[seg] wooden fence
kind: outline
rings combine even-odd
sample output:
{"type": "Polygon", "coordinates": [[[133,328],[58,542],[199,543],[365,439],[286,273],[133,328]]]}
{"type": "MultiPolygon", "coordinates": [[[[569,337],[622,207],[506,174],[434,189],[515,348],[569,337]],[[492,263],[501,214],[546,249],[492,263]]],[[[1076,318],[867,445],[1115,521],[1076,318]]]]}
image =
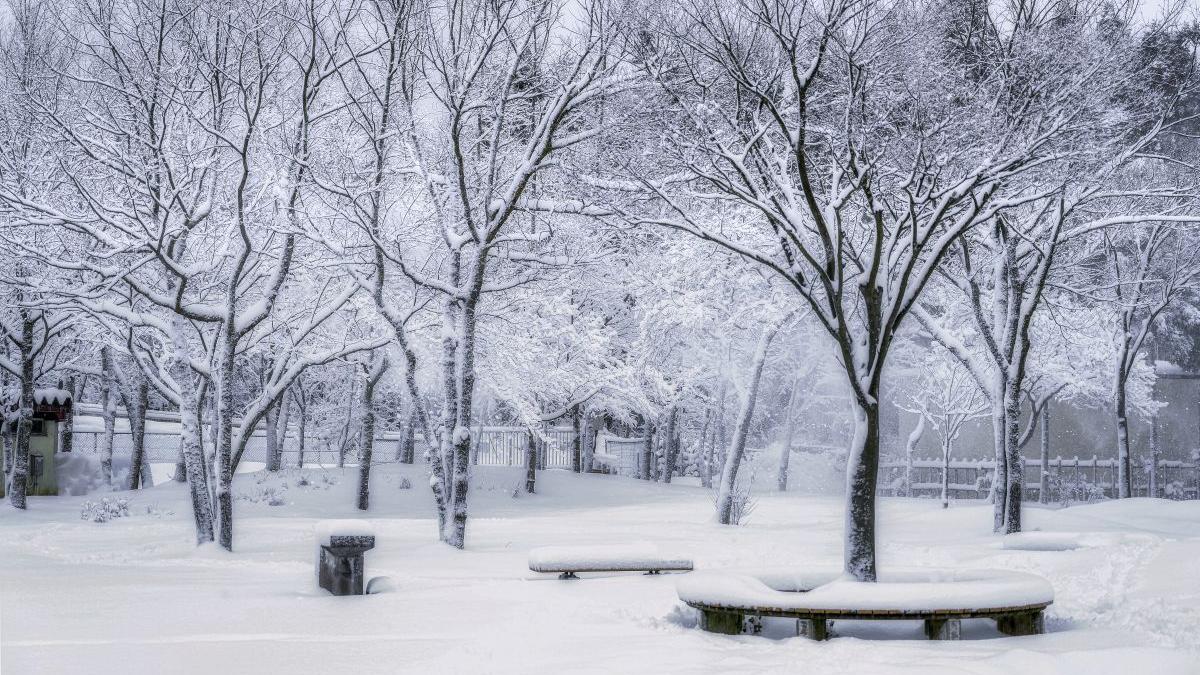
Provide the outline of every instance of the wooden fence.
{"type": "MultiPolygon", "coordinates": [[[[1047,479],[1049,502],[1074,496],[1073,501],[1090,496],[1111,498],[1116,496],[1118,465],[1116,459],[1099,459],[1094,456],[1090,459],[1057,457],[1049,460],[1047,479]],[[1060,494],[1070,490],[1071,495],[1060,494]]],[[[1175,460],[1159,460],[1153,482],[1159,495],[1180,499],[1197,499],[1200,494],[1200,464],[1175,460]]],[[[949,467],[949,497],[984,498],[988,493],[994,468],[994,460],[951,460],[949,467]]],[[[913,459],[911,473],[912,494],[920,496],[941,496],[943,463],[941,459],[913,459]]],[[[879,488],[883,495],[904,495],[909,491],[904,478],[909,466],[905,460],[891,459],[881,462],[879,488]]],[[[1040,459],[1025,458],[1024,463],[1024,490],[1026,499],[1036,500],[1040,498],[1043,470],[1040,459]]],[[[1131,478],[1134,497],[1150,495],[1151,479],[1150,466],[1135,462],[1131,478]]]]}

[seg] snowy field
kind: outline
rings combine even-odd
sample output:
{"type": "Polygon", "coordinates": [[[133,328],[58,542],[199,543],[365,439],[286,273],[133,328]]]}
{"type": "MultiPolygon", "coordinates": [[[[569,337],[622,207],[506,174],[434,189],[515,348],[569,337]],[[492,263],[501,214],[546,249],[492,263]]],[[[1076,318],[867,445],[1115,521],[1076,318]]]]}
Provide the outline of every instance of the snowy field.
{"type": "Polygon", "coordinates": [[[374,474],[370,518],[378,536],[377,549],[367,554],[367,576],[388,575],[396,581],[396,593],[335,598],[314,587],[312,528],[318,519],[360,517],[352,506],[356,470],[306,470],[307,486],[295,470],[269,479],[262,472],[237,476],[235,554],[210,546],[196,550],[184,486],[167,483],[131,496],[131,516],[100,524],[79,520],[82,497],[31,498],[28,512],[0,508],[0,627],[3,673],[308,673],[323,670],[364,673],[716,673],[721,672],[936,673],[1200,673],[1200,503],[1137,499],[1056,510],[1026,507],[1027,529],[1047,532],[1011,549],[990,533],[991,508],[982,503],[959,503],[944,512],[934,500],[882,500],[880,565],[990,567],[1037,572],[1053,582],[1057,598],[1047,613],[1046,635],[1003,639],[987,621],[964,622],[961,642],[925,642],[918,622],[870,623],[836,622],[831,641],[707,634],[695,627],[696,616],[676,598],[675,577],[617,573],[567,581],[528,572],[528,551],[538,546],[656,542],[661,549],[692,555],[699,570],[731,566],[837,564],[841,555],[841,498],[765,494],[744,527],[712,525],[711,493],[694,487],[552,471],[539,474],[539,495],[512,497],[522,470],[478,468],[473,484],[467,552],[435,543],[431,501],[421,468],[386,466],[374,474]],[[402,474],[415,487],[400,489],[402,474]]]}

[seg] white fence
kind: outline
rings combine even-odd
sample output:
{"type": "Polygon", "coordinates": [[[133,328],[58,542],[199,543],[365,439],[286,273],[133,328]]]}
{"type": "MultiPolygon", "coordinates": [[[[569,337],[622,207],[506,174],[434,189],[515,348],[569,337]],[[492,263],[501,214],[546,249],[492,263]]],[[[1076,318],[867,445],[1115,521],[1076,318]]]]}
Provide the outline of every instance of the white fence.
{"type": "MultiPolygon", "coordinates": [[[[1115,459],[1099,459],[1094,456],[1090,459],[1056,457],[1048,461],[1047,480],[1049,490],[1090,488],[1096,497],[1114,497],[1119,465],[1115,459]]],[[[1200,467],[1197,463],[1172,460],[1159,460],[1153,482],[1160,496],[1182,499],[1196,499],[1200,490],[1200,467]]],[[[952,497],[982,498],[987,496],[994,468],[994,460],[951,460],[949,467],[949,492],[952,497]]],[[[916,495],[940,495],[943,466],[942,459],[913,459],[911,476],[912,492],[916,495]]],[[[881,462],[879,487],[882,494],[905,494],[907,489],[905,477],[907,461],[890,459],[881,462]]],[[[1039,499],[1043,469],[1040,459],[1025,458],[1024,463],[1024,488],[1027,499],[1039,499]]],[[[1151,469],[1148,462],[1144,465],[1135,461],[1131,479],[1134,497],[1150,495],[1151,469]]],[[[1051,495],[1052,501],[1059,495],[1051,495]]]]}
{"type": "MultiPolygon", "coordinates": [[[[488,466],[524,466],[526,461],[526,430],[522,427],[485,427],[472,428],[474,443],[472,454],[473,463],[488,466]]],[[[568,468],[572,467],[573,430],[569,428],[550,428],[542,431],[546,439],[538,444],[538,468],[568,468]]],[[[178,433],[147,432],[145,438],[146,460],[152,463],[174,463],[178,457],[180,440],[178,433]]],[[[304,464],[337,465],[341,450],[321,437],[305,436],[304,464]]],[[[372,464],[393,463],[398,461],[404,434],[400,432],[386,432],[376,437],[372,464]]],[[[73,446],[75,452],[98,455],[103,445],[103,432],[75,431],[73,446]]],[[[242,458],[242,463],[266,463],[266,436],[258,431],[249,439],[242,458]]],[[[295,466],[299,461],[299,437],[290,434],[285,440],[282,454],[284,466],[295,466]]],[[[115,456],[129,456],[132,452],[132,436],[127,430],[114,433],[113,451],[115,456]]],[[[353,443],[347,448],[345,462],[357,463],[357,449],[353,443]]],[[[418,434],[415,439],[418,458],[424,447],[423,437],[418,434]]],[[[211,438],[205,438],[206,445],[211,444],[211,438]]]]}

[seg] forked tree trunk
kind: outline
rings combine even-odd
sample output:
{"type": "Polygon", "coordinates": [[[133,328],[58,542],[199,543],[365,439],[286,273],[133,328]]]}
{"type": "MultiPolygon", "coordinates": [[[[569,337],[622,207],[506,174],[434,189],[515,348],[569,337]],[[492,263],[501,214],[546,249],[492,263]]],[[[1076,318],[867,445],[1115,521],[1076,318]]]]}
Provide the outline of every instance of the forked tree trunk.
{"type": "Polygon", "coordinates": [[[203,404],[196,376],[190,370],[188,345],[185,337],[188,323],[182,316],[176,315],[172,321],[172,331],[173,349],[170,369],[172,376],[179,385],[181,398],[180,402],[181,442],[192,504],[197,545],[214,541],[214,519],[206,463],[201,439],[200,414],[203,404]]]}

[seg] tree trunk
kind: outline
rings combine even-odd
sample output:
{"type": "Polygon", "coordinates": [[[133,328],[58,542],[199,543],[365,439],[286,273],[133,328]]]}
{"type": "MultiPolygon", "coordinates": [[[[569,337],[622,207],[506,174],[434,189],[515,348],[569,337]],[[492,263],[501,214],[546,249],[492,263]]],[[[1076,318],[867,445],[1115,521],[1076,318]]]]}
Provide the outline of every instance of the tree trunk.
{"type": "Polygon", "coordinates": [[[174,482],[187,482],[186,471],[186,466],[184,454],[184,442],[181,436],[178,446],[175,469],[172,478],[174,482]]]}
{"type": "Polygon", "coordinates": [[[527,429],[525,434],[526,442],[526,458],[525,492],[530,495],[535,493],[537,458],[537,447],[534,434],[532,430],[527,429]]]}
{"type": "Polygon", "coordinates": [[[911,498],[914,494],[913,483],[913,457],[916,447],[922,436],[925,428],[926,418],[923,412],[919,417],[918,422],[908,437],[906,445],[906,467],[905,471],[906,489],[906,496],[911,498]]]}
{"type": "Polygon", "coordinates": [[[570,410],[573,434],[572,441],[572,471],[575,473],[580,473],[582,469],[582,412],[579,406],[575,406],[570,410]]]}
{"type": "Polygon", "coordinates": [[[3,444],[4,486],[4,494],[6,495],[10,493],[12,489],[12,474],[14,459],[14,446],[15,444],[14,433],[9,430],[9,424],[0,421],[0,440],[3,444]]]}
{"type": "Polygon", "coordinates": [[[414,410],[410,415],[405,431],[401,447],[401,453],[400,462],[407,464],[413,464],[415,460],[415,438],[416,426],[418,422],[417,414],[414,410]]]}
{"type": "MultiPolygon", "coordinates": [[[[237,341],[233,334],[232,319],[225,327],[222,337],[219,370],[217,413],[218,437],[216,447],[217,510],[218,524],[218,544],[224,549],[232,551],[233,534],[233,508],[232,485],[233,472],[232,459],[232,430],[233,432],[235,362],[237,341]]],[[[231,293],[229,301],[231,306],[235,303],[231,293]]],[[[232,310],[228,313],[233,316],[232,310]]]]}
{"type": "Polygon", "coordinates": [[[279,408],[279,414],[277,422],[278,431],[277,444],[277,450],[281,467],[283,463],[283,456],[286,450],[286,443],[290,423],[291,407],[291,397],[286,389],[280,397],[279,408]]]}
{"type": "Polygon", "coordinates": [[[346,414],[339,439],[338,458],[337,465],[339,469],[344,468],[345,462],[345,458],[350,440],[350,429],[353,411],[353,402],[358,394],[355,380],[352,384],[351,395],[348,400],[346,410],[346,414]]]}
{"type": "Polygon", "coordinates": [[[717,500],[716,511],[717,522],[721,524],[732,524],[733,501],[735,497],[737,476],[744,453],[762,374],[770,343],[777,329],[769,328],[761,335],[752,363],[748,390],[736,425],[733,439],[725,458],[723,466],[717,500]]]}
{"type": "Polygon", "coordinates": [[[369,507],[369,484],[371,467],[373,456],[375,424],[374,395],[376,387],[387,367],[387,361],[381,358],[377,363],[373,364],[364,384],[362,399],[363,410],[362,431],[362,442],[359,466],[359,479],[357,509],[366,511],[369,507]]]}
{"type": "Polygon", "coordinates": [[[697,467],[700,480],[701,486],[705,488],[712,488],[711,481],[708,452],[708,440],[711,423],[712,413],[712,409],[710,405],[706,410],[704,421],[701,428],[696,454],[697,467]]]}
{"type": "Polygon", "coordinates": [[[800,377],[793,379],[793,384],[786,410],[785,431],[781,447],[777,480],[777,489],[781,492],[786,492],[788,488],[790,458],[795,429],[795,419],[800,399],[799,393],[800,383],[800,377]]]}
{"type": "Polygon", "coordinates": [[[278,472],[281,467],[281,455],[279,451],[278,426],[279,408],[278,404],[270,404],[267,409],[265,423],[266,463],[266,471],[271,472],[278,472]]]}
{"type": "Polygon", "coordinates": [[[644,480],[650,480],[652,468],[651,464],[654,445],[655,427],[647,416],[644,425],[644,434],[642,451],[639,456],[639,461],[638,478],[644,480]]]}
{"type": "Polygon", "coordinates": [[[583,445],[582,449],[583,459],[583,464],[582,471],[586,473],[591,473],[593,468],[593,461],[595,446],[596,431],[594,427],[595,418],[591,413],[583,417],[582,422],[582,431],[583,445]]]}
{"type": "Polygon", "coordinates": [[[941,483],[941,498],[943,510],[948,508],[949,490],[949,480],[950,460],[952,449],[952,441],[947,432],[947,436],[942,439],[942,451],[943,457],[941,483]]]}
{"type": "Polygon", "coordinates": [[[1127,399],[1125,379],[1118,374],[1115,389],[1115,409],[1117,446],[1118,454],[1117,458],[1118,470],[1116,493],[1116,498],[1125,499],[1131,497],[1132,478],[1129,434],[1127,412],[1127,399]]]}
{"type": "Polygon", "coordinates": [[[26,309],[19,312],[22,319],[22,339],[18,347],[21,365],[21,391],[18,415],[16,440],[13,452],[13,466],[11,479],[10,504],[16,509],[26,510],[30,463],[30,440],[34,407],[34,360],[33,350],[35,322],[26,309]]]}
{"type": "Polygon", "coordinates": [[[153,481],[149,475],[149,466],[145,456],[145,435],[149,388],[148,383],[144,378],[138,377],[135,386],[134,396],[127,406],[127,414],[130,426],[132,446],[130,472],[127,484],[129,490],[138,490],[145,484],[152,485],[153,481]]]}
{"type": "Polygon", "coordinates": [[[1019,383],[1021,378],[1014,378],[1005,394],[1005,414],[1006,436],[1005,440],[1007,476],[1006,493],[1004,501],[1005,514],[1003,531],[1007,534],[1021,532],[1021,523],[1023,492],[1023,461],[1020,445],[1020,398],[1019,383]]]}
{"type": "Polygon", "coordinates": [[[208,477],[200,429],[200,414],[203,404],[196,376],[191,372],[188,364],[189,352],[186,338],[187,320],[177,314],[172,321],[173,357],[169,368],[180,389],[180,405],[181,439],[187,478],[192,503],[197,545],[214,541],[214,522],[208,477]]]}
{"type": "Polygon", "coordinates": [[[70,453],[73,451],[73,432],[74,408],[78,402],[78,396],[76,396],[76,381],[74,375],[66,381],[66,387],[72,396],[71,413],[67,415],[60,427],[61,437],[59,447],[59,452],[70,453]]]}
{"type": "Polygon", "coordinates": [[[993,504],[993,531],[998,533],[1004,530],[1006,507],[1008,475],[1007,464],[1008,459],[1006,442],[1007,434],[1004,393],[1008,389],[1000,375],[992,400],[992,417],[995,469],[993,475],[990,493],[993,504]]]}
{"type": "Polygon", "coordinates": [[[664,459],[660,472],[661,481],[667,484],[671,483],[678,456],[678,405],[672,405],[669,410],[666,425],[664,459]]]}
{"type": "Polygon", "coordinates": [[[103,425],[104,429],[101,456],[101,469],[107,485],[112,485],[112,464],[113,458],[117,394],[115,390],[110,352],[108,347],[101,347],[101,400],[103,425]]]}
{"type": "Polygon", "coordinates": [[[1039,504],[1049,504],[1049,475],[1050,431],[1049,424],[1050,420],[1049,409],[1051,403],[1047,400],[1043,405],[1039,415],[1040,419],[1040,461],[1039,484],[1039,504]]]}
{"type": "Polygon", "coordinates": [[[713,473],[710,480],[714,477],[719,478],[718,471],[724,466],[727,443],[728,442],[725,409],[726,400],[727,382],[722,378],[719,390],[718,406],[716,416],[714,433],[710,450],[710,466],[713,473]]]}
{"type": "Polygon", "coordinates": [[[297,406],[299,414],[299,423],[297,448],[298,450],[297,467],[303,469],[305,461],[307,424],[307,402],[302,404],[298,402],[297,406]]]}
{"type": "MultiPolygon", "coordinates": [[[[847,461],[847,487],[844,550],[844,560],[845,572],[856,580],[872,582],[876,580],[875,499],[879,459],[879,415],[878,404],[857,401],[855,434],[847,461]]],[[[878,391],[870,391],[871,401],[878,401],[878,391]]]]}
{"type": "Polygon", "coordinates": [[[1158,485],[1158,468],[1160,460],[1160,454],[1159,419],[1157,411],[1152,414],[1151,424],[1150,447],[1150,463],[1148,481],[1148,497],[1157,498],[1161,497],[1158,485]]]}

